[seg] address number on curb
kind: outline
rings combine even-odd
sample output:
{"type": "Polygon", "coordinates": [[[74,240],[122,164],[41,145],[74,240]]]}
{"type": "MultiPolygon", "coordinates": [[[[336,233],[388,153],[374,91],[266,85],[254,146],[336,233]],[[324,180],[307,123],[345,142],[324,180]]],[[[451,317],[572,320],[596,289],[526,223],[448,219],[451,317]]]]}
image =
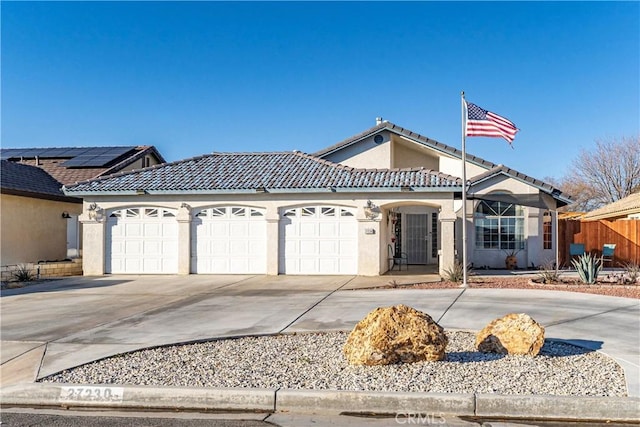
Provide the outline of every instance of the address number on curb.
{"type": "Polygon", "coordinates": [[[60,394],[60,402],[100,402],[105,403],[122,402],[123,400],[124,389],[121,387],[111,387],[93,386],[79,387],[61,387],[60,394]]]}

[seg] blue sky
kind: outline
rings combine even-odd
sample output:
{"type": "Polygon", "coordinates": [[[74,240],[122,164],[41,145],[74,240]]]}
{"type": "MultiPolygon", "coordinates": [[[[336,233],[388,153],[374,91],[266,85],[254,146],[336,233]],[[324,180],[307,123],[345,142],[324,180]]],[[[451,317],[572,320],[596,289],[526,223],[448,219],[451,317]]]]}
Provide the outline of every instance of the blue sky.
{"type": "Polygon", "coordinates": [[[640,2],[256,2],[1,2],[2,69],[2,144],[5,148],[153,144],[170,161],[216,151],[287,151],[295,149],[311,153],[372,127],[377,116],[459,149],[461,144],[460,90],[464,90],[468,101],[511,119],[520,129],[512,149],[501,139],[467,138],[467,152],[539,178],[563,176],[580,150],[592,148],[596,139],[638,135],[640,131],[640,2]]]}

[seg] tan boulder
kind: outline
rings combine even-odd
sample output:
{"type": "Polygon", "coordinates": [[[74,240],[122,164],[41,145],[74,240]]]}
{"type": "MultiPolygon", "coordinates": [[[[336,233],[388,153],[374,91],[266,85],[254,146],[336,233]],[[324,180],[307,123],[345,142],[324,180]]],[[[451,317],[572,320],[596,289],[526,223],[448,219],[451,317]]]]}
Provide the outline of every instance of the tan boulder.
{"type": "Polygon", "coordinates": [[[511,313],[501,318],[495,319],[477,334],[476,339],[476,347],[480,352],[520,355],[524,355],[537,356],[544,343],[544,328],[528,315],[523,313],[519,314],[511,313]]]}
{"type": "Polygon", "coordinates": [[[427,314],[404,305],[393,306],[375,309],[356,325],[350,334],[343,348],[343,352],[349,363],[355,365],[384,365],[398,363],[411,363],[421,361],[437,361],[443,359],[448,340],[443,328],[439,325],[427,314]]]}

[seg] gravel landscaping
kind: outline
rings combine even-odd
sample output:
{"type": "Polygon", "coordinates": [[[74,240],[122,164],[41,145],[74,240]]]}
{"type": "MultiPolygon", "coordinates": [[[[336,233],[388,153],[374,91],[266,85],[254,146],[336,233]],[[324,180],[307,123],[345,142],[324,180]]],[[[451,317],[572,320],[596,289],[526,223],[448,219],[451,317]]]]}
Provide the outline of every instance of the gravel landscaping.
{"type": "MultiPolygon", "coordinates": [[[[584,284],[576,280],[553,284],[547,284],[537,283],[530,277],[501,277],[483,276],[475,277],[471,276],[468,281],[468,288],[489,288],[549,290],[584,293],[640,299],[640,284],[617,284],[606,282],[601,282],[591,285],[584,284]]],[[[460,288],[460,284],[452,282],[443,281],[439,282],[420,283],[408,285],[400,285],[395,288],[410,289],[427,289],[460,288]]],[[[392,285],[386,285],[382,288],[392,288],[392,285]]]]}
{"type": "Polygon", "coordinates": [[[614,360],[605,355],[563,343],[547,340],[538,357],[514,356],[481,353],[474,350],[475,333],[449,330],[446,361],[368,367],[347,365],[342,350],[348,332],[309,333],[221,340],[194,344],[155,348],[121,355],[87,364],[46,378],[41,381],[88,384],[117,384],[204,387],[240,387],[424,392],[616,396],[626,396],[626,385],[623,370],[614,360]]]}

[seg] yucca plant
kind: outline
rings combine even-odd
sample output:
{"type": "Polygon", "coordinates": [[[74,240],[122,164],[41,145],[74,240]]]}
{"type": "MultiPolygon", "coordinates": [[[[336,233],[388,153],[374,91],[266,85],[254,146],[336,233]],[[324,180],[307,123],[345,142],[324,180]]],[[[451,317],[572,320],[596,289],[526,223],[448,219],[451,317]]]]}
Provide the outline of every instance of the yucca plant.
{"type": "MultiPolygon", "coordinates": [[[[452,266],[443,270],[443,278],[447,281],[453,282],[455,283],[459,283],[463,282],[464,277],[463,264],[459,261],[456,260],[452,266]]],[[[467,268],[467,275],[469,276],[473,275],[472,270],[469,265],[467,268]]]]}
{"type": "Polygon", "coordinates": [[[577,271],[580,278],[582,282],[588,284],[592,284],[596,283],[598,275],[601,269],[602,265],[601,260],[594,256],[588,253],[584,253],[586,254],[581,255],[578,259],[572,260],[572,264],[577,271]]]}
{"type": "Polygon", "coordinates": [[[36,279],[36,275],[34,274],[29,266],[25,264],[20,264],[12,274],[14,279],[19,282],[27,282],[32,281],[36,279]]]}

